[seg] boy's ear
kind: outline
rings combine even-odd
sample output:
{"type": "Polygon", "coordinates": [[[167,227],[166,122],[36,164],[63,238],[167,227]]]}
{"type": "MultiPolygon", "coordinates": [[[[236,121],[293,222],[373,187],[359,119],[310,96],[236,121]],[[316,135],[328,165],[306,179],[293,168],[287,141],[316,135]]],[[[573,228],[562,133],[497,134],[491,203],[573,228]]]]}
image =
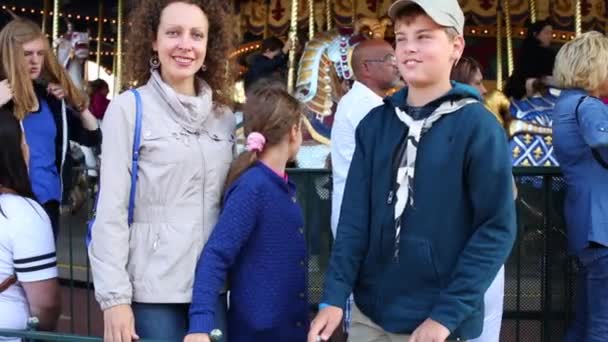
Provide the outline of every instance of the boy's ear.
{"type": "Polygon", "coordinates": [[[454,61],[454,65],[459,61],[463,54],[465,46],[465,41],[463,36],[459,35],[455,37],[453,42],[454,46],[452,57],[453,61],[454,61]]]}

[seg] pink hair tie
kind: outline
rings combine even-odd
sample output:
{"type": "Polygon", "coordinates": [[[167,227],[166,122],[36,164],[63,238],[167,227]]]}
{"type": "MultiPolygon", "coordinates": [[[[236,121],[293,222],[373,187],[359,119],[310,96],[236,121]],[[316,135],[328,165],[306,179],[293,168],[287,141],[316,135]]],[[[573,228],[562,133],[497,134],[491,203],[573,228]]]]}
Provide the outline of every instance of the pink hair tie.
{"type": "Polygon", "coordinates": [[[265,137],[260,133],[258,132],[252,132],[248,135],[247,139],[247,143],[246,146],[247,151],[254,152],[252,151],[262,152],[266,141],[265,137]]]}

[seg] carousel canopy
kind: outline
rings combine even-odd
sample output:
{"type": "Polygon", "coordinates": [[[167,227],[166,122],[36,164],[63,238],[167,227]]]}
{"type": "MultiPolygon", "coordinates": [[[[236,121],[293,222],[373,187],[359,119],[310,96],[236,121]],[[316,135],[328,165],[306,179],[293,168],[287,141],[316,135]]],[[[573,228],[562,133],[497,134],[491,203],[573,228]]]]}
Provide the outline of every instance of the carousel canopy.
{"type": "MultiPolygon", "coordinates": [[[[242,43],[257,41],[271,35],[285,37],[289,29],[291,5],[293,1],[298,1],[298,22],[299,36],[305,39],[312,24],[315,32],[324,31],[332,27],[345,28],[352,27],[354,19],[365,17],[382,18],[393,0],[222,0],[231,8],[239,25],[235,25],[235,38],[242,43]]],[[[460,0],[467,19],[467,36],[490,37],[496,36],[497,18],[504,22],[504,13],[508,12],[514,39],[524,35],[526,23],[534,19],[550,19],[556,31],[555,38],[559,40],[567,40],[573,37],[575,29],[576,0],[460,0]]],[[[65,33],[68,19],[77,31],[88,31],[91,38],[91,58],[96,60],[98,28],[102,29],[100,40],[101,61],[104,66],[111,69],[116,47],[118,0],[59,0],[59,33],[65,33]]],[[[44,25],[45,32],[50,36],[52,31],[52,13],[55,0],[1,0],[0,5],[2,9],[10,9],[17,15],[27,17],[44,25]]],[[[593,29],[605,32],[608,24],[607,2],[603,0],[579,0],[582,31],[593,29]]],[[[124,13],[128,13],[130,8],[139,0],[123,0],[124,13]]],[[[0,15],[0,25],[4,25],[11,17],[5,10],[0,15]]]]}

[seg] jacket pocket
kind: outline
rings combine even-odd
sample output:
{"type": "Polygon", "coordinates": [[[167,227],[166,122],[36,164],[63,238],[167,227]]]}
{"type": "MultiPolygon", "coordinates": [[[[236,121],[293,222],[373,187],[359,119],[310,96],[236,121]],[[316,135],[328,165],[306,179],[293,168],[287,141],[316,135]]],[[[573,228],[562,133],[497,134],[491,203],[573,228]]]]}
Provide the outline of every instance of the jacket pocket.
{"type": "Polygon", "coordinates": [[[187,159],[187,141],[189,137],[178,133],[164,132],[146,130],[141,132],[140,159],[143,161],[158,165],[166,165],[175,164],[187,159]]]}
{"type": "Polygon", "coordinates": [[[426,239],[420,238],[402,236],[400,244],[400,264],[399,271],[406,275],[406,279],[408,279],[408,283],[407,287],[412,289],[429,288],[437,288],[441,287],[440,278],[430,242],[426,239]]]}

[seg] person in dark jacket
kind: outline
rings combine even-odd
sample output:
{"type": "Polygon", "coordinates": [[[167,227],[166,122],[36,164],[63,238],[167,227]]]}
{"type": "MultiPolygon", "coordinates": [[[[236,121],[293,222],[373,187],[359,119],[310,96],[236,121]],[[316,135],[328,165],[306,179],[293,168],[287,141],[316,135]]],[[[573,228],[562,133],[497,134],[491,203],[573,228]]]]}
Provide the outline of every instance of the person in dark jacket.
{"type": "Polygon", "coordinates": [[[249,68],[245,76],[244,83],[245,92],[258,80],[265,78],[283,78],[283,74],[287,63],[287,55],[291,46],[291,40],[289,40],[284,44],[278,37],[271,37],[264,40],[261,47],[263,53],[252,56],[249,62],[249,68]]]}
{"type": "Polygon", "coordinates": [[[505,94],[516,99],[520,99],[538,92],[544,88],[543,86],[552,85],[552,73],[556,52],[550,47],[553,37],[553,31],[551,23],[545,20],[541,20],[529,25],[526,37],[521,47],[518,59],[515,65],[515,70],[507,82],[505,90],[505,94]]]}
{"type": "Polygon", "coordinates": [[[564,89],[555,106],[553,117],[553,140],[555,150],[567,187],[564,209],[567,228],[568,252],[576,257],[578,264],[575,306],[575,318],[570,327],[565,341],[570,342],[580,341],[591,342],[608,341],[608,107],[600,101],[600,96],[608,96],[608,69],[604,63],[608,58],[608,38],[599,32],[590,31],[577,37],[563,46],[557,55],[554,72],[555,81],[564,89]]]}
{"type": "Polygon", "coordinates": [[[0,58],[3,68],[0,72],[0,79],[8,79],[13,93],[13,99],[10,105],[14,113],[22,122],[30,150],[29,171],[34,194],[51,219],[54,233],[57,238],[59,226],[60,206],[63,191],[61,177],[68,147],[68,141],[73,140],[85,146],[97,146],[101,141],[101,135],[96,119],[87,108],[87,98],[73,83],[66,72],[57,61],[50,48],[47,40],[37,24],[29,20],[17,18],[5,26],[0,33],[0,58]]]}
{"type": "Polygon", "coordinates": [[[420,342],[471,339],[481,335],[484,315],[483,296],[508,256],[515,240],[516,228],[510,155],[506,135],[496,119],[484,107],[478,92],[469,86],[450,81],[450,71],[464,50],[464,14],[456,0],[397,0],[388,11],[395,24],[397,66],[408,87],[385,99],[383,105],[375,108],[361,121],[356,131],[356,147],[347,178],[336,238],[326,276],[320,311],[311,326],[307,341],[328,340],[342,318],[345,300],[353,292],[355,301],[349,338],[353,341],[401,341],[420,342]]]}

